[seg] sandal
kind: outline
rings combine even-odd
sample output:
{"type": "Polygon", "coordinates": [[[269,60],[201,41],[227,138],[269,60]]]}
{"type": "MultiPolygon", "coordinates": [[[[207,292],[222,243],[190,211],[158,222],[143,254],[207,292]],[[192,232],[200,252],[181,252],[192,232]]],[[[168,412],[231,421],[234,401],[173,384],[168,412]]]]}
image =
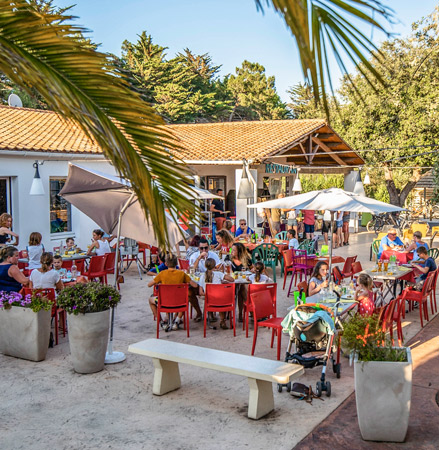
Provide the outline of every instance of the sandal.
{"type": "Polygon", "coordinates": [[[228,327],[225,320],[222,320],[220,323],[220,328],[224,330],[227,330],[228,328],[228,327]]]}

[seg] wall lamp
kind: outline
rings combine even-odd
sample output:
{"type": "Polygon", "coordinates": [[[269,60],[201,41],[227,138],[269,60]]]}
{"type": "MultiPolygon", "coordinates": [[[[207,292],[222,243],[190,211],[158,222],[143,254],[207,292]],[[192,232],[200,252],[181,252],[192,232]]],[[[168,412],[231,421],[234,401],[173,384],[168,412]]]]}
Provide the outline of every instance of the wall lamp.
{"type": "Polygon", "coordinates": [[[35,167],[35,172],[30,191],[30,195],[34,195],[35,196],[40,195],[44,195],[45,193],[43,183],[40,177],[39,170],[38,166],[44,164],[44,161],[40,162],[36,159],[33,165],[34,169],[35,167]]]}

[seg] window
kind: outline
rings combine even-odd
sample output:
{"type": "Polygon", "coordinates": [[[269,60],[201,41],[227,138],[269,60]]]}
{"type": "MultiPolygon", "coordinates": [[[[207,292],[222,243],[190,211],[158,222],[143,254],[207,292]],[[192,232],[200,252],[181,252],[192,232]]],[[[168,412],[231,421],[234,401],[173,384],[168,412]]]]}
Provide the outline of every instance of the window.
{"type": "Polygon", "coordinates": [[[10,213],[10,179],[6,178],[0,178],[0,215],[5,212],[10,213]]]}
{"type": "Polygon", "coordinates": [[[50,178],[50,221],[51,233],[59,233],[72,231],[71,218],[71,204],[63,198],[59,196],[59,193],[63,187],[67,179],[54,179],[50,178]]]}

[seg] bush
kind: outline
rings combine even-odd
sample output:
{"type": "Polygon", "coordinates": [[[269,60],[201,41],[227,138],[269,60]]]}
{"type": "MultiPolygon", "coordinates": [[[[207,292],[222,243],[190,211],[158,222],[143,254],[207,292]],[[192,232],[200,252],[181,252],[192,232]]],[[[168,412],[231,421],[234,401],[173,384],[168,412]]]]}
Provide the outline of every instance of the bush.
{"type": "Polygon", "coordinates": [[[16,306],[33,309],[31,310],[36,313],[42,310],[48,311],[52,309],[53,302],[46,297],[40,293],[33,291],[32,294],[28,294],[24,296],[16,292],[10,292],[0,291],[0,308],[9,309],[13,306],[16,306]]]}
{"type": "Polygon", "coordinates": [[[80,313],[84,314],[86,313],[101,312],[117,305],[121,298],[119,291],[112,286],[108,285],[104,285],[96,282],[90,282],[88,283],[80,283],[63,289],[57,298],[57,304],[68,312],[68,313],[77,315],[80,313]]]}
{"type": "Polygon", "coordinates": [[[342,348],[347,351],[357,355],[359,360],[364,362],[369,361],[378,361],[401,362],[406,361],[406,354],[405,350],[393,347],[390,337],[386,335],[379,326],[378,315],[368,316],[362,316],[357,314],[344,324],[342,339],[342,348]]]}

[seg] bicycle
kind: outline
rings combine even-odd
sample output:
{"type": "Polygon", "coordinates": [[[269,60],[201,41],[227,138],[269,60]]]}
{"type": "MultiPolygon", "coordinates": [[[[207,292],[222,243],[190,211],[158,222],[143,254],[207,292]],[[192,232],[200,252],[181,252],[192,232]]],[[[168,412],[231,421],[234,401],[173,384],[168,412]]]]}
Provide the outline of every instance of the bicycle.
{"type": "Polygon", "coordinates": [[[385,225],[390,225],[398,229],[402,233],[404,229],[409,228],[409,223],[397,212],[392,213],[384,213],[373,216],[371,220],[367,223],[366,227],[368,232],[374,231],[376,235],[381,231],[382,231],[385,225]]]}

